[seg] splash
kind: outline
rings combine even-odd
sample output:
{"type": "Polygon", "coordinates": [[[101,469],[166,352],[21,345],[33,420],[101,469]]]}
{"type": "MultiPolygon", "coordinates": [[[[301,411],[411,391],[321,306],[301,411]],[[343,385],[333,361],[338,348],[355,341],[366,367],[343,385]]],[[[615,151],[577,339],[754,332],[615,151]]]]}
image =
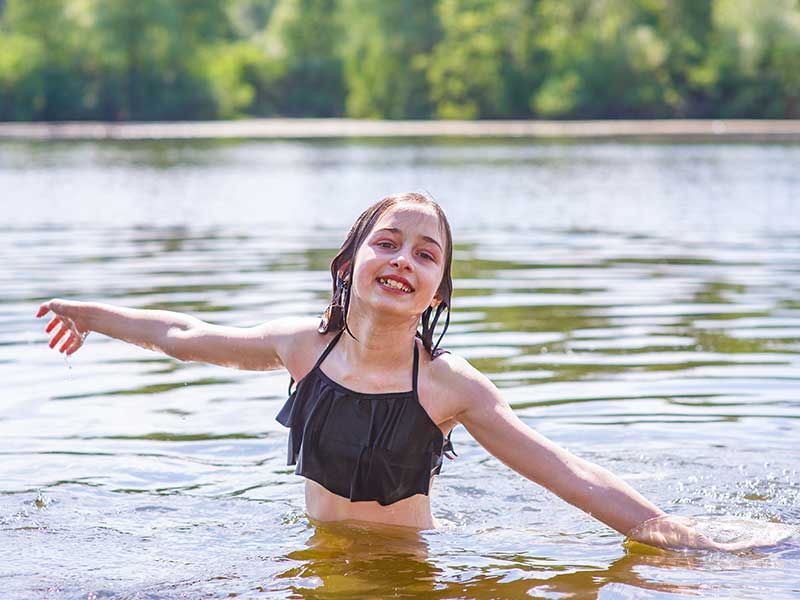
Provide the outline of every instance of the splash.
{"type": "Polygon", "coordinates": [[[718,549],[733,551],[771,550],[793,539],[800,543],[800,528],[785,524],[738,517],[718,516],[685,517],[667,516],[648,520],[628,534],[628,543],[634,541],[664,547],[679,549],[693,548],[707,549],[709,541],[724,546],[718,549]]]}

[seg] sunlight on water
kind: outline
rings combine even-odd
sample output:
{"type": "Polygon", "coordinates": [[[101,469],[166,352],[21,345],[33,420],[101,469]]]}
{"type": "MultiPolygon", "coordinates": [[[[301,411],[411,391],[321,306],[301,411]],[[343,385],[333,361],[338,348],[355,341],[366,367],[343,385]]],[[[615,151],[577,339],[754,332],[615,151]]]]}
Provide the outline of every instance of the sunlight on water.
{"type": "Polygon", "coordinates": [[[794,199],[799,183],[799,146],[489,143],[231,142],[196,144],[0,144],[0,193],[7,218],[0,227],[4,257],[0,278],[0,367],[6,392],[0,406],[4,461],[0,503],[0,575],[8,597],[89,598],[183,598],[239,596],[273,598],[562,598],[795,597],[800,591],[800,469],[797,464],[800,369],[800,216],[794,199]],[[357,212],[384,194],[404,189],[427,189],[441,202],[451,219],[455,236],[454,313],[443,344],[490,376],[523,421],[576,453],[616,472],[668,512],[690,520],[715,540],[766,540],[765,548],[737,553],[665,551],[633,543],[512,472],[484,452],[461,427],[452,436],[459,458],[447,462],[431,493],[438,530],[412,534],[357,524],[326,526],[309,522],[304,512],[302,481],[285,465],[287,433],[274,419],[289,384],[286,372],[243,372],[171,359],[97,335],[68,360],[47,348],[42,322],[33,318],[38,302],[56,296],[183,311],[215,323],[248,326],[283,315],[319,315],[330,290],[329,263],[357,212]]]}

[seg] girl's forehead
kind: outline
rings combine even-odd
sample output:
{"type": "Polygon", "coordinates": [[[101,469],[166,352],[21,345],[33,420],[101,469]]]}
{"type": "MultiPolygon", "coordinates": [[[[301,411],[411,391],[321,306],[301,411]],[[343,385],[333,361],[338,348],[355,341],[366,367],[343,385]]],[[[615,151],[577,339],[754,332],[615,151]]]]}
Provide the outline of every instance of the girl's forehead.
{"type": "Polygon", "coordinates": [[[421,235],[428,236],[443,242],[441,223],[437,214],[431,209],[422,205],[400,205],[391,208],[380,216],[373,227],[372,231],[387,228],[400,229],[405,235],[421,235]]]}

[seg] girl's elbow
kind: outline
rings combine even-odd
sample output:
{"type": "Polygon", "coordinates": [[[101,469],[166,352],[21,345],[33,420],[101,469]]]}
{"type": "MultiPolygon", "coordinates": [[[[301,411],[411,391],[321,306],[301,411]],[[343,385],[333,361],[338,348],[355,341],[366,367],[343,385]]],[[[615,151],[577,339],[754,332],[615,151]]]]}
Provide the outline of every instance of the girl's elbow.
{"type": "Polygon", "coordinates": [[[199,352],[199,346],[198,333],[193,327],[171,327],[166,332],[162,338],[158,343],[158,350],[165,354],[178,360],[186,362],[198,360],[199,352]]]}

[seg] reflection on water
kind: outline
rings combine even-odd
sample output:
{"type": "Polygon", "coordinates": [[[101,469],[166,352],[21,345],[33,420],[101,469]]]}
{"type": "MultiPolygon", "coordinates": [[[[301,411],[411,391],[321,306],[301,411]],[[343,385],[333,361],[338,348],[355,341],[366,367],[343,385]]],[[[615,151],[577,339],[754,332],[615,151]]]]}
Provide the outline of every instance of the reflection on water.
{"type": "MultiPolygon", "coordinates": [[[[714,588],[707,583],[684,578],[686,573],[729,569],[756,564],[763,569],[781,564],[775,556],[797,550],[797,546],[775,544],[793,534],[786,527],[774,526],[761,540],[771,539],[771,550],[736,554],[668,552],[632,543],[627,544],[626,552],[602,566],[555,564],[548,558],[522,551],[514,552],[487,549],[483,555],[484,565],[470,559],[470,566],[444,568],[447,562],[458,563],[458,551],[445,556],[437,556],[437,534],[421,534],[366,524],[310,525],[311,532],[304,549],[290,552],[284,557],[291,566],[276,577],[276,584],[285,583],[294,598],[365,598],[406,597],[438,599],[453,598],[595,597],[602,593],[618,594],[627,589],[647,590],[685,595],[699,595],[714,588]],[[470,577],[460,577],[460,571],[471,570],[470,577]]],[[[727,519],[715,538],[730,541],[759,533],[755,522],[727,519]]],[[[696,522],[705,533],[714,534],[715,521],[696,522]]]]}
{"type": "Polygon", "coordinates": [[[6,394],[0,402],[3,467],[0,488],[0,574],[9,597],[216,597],[379,598],[664,597],[701,596],[790,598],[800,587],[796,538],[766,551],[742,554],[660,552],[633,544],[506,469],[457,428],[458,459],[447,464],[433,491],[433,509],[443,528],[415,535],[353,524],[334,526],[309,523],[304,513],[302,481],[285,464],[286,431],[273,420],[289,383],[285,372],[241,372],[169,359],[98,336],[67,361],[47,349],[41,323],[32,318],[38,303],[54,295],[189,312],[214,323],[247,326],[284,315],[318,314],[330,292],[329,263],[358,209],[385,193],[406,188],[430,189],[450,214],[456,235],[454,312],[443,344],[489,375],[525,422],[575,452],[615,471],[672,514],[740,518],[742,536],[800,522],[800,483],[795,450],[800,413],[800,222],[795,205],[800,146],[478,144],[268,143],[0,145],[0,190],[7,217],[0,227],[0,364],[6,394]]]}
{"type": "Polygon", "coordinates": [[[482,561],[468,560],[468,564],[457,566],[459,553],[436,557],[435,533],[432,544],[424,535],[387,531],[368,525],[318,525],[313,527],[305,548],[285,555],[293,565],[276,578],[285,580],[293,598],[372,598],[401,597],[434,599],[457,598],[481,599],[539,597],[594,597],[599,592],[629,588],[695,594],[706,587],[699,583],[654,583],[639,573],[644,569],[668,573],[675,570],[691,571],[702,569],[715,562],[699,554],[685,554],[661,551],[642,546],[624,554],[600,568],[563,564],[557,565],[545,557],[531,556],[530,552],[512,552],[486,549],[482,561]],[[452,569],[443,568],[442,563],[454,562],[452,569]]]}
{"type": "Polygon", "coordinates": [[[415,531],[380,526],[350,523],[346,524],[314,524],[305,548],[289,552],[285,558],[291,561],[292,566],[278,576],[285,581],[292,594],[305,598],[330,597],[346,598],[385,597],[395,595],[398,590],[409,596],[430,597],[437,588],[437,577],[443,573],[429,558],[429,546],[425,539],[415,531]]]}

